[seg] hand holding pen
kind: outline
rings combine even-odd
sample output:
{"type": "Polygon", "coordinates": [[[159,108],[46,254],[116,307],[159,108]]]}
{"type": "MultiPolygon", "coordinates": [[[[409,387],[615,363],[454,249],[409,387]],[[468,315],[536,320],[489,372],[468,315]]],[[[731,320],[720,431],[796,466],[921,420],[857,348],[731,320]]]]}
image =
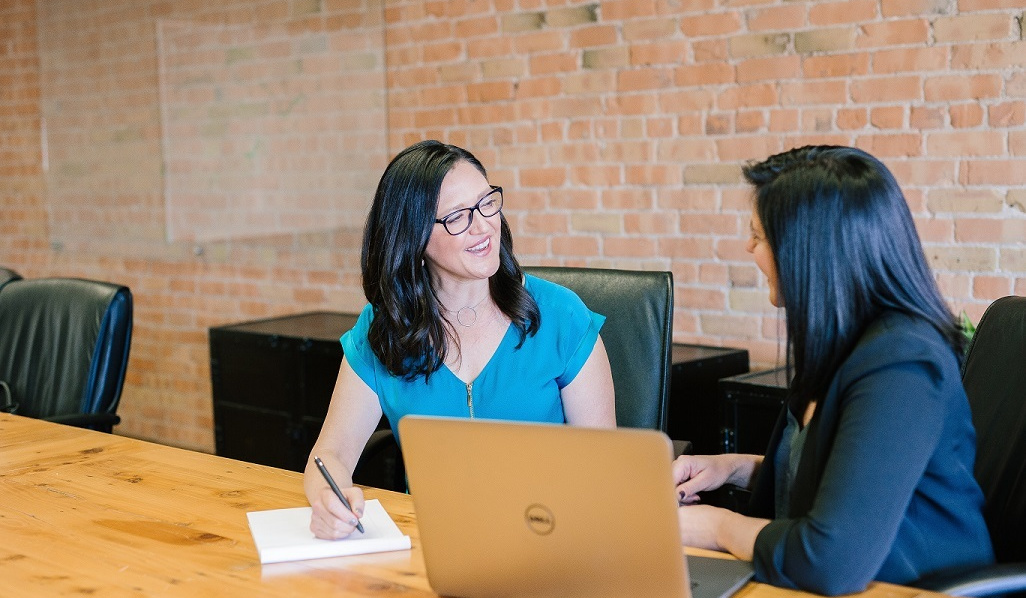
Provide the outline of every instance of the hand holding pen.
{"type": "MultiPolygon", "coordinates": [[[[326,481],[333,492],[339,499],[344,506],[353,513],[354,517],[357,516],[350,503],[339,488],[319,457],[314,456],[314,461],[319,471],[326,481]]],[[[363,534],[364,528],[358,519],[355,519],[355,528],[363,534]]]]}

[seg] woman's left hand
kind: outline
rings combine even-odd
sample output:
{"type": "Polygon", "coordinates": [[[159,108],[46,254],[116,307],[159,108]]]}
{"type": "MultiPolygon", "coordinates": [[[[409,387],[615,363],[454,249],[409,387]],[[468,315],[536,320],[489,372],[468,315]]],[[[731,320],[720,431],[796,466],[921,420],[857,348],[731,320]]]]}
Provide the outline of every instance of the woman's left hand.
{"type": "Polygon", "coordinates": [[[727,552],[742,560],[752,560],[756,538],[761,531],[771,520],[744,516],[727,509],[705,505],[683,505],[678,508],[678,519],[682,545],[727,552]]]}
{"type": "Polygon", "coordinates": [[[681,536],[681,541],[683,545],[713,550],[723,550],[718,541],[718,531],[728,510],[707,505],[696,504],[694,505],[685,505],[678,507],[678,519],[681,536]]]}

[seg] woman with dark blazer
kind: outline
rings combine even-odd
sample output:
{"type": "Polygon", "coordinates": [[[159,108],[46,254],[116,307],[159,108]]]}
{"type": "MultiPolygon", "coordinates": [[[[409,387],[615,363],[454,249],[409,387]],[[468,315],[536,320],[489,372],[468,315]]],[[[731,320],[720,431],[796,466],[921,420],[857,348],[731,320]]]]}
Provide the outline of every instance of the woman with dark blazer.
{"type": "Polygon", "coordinates": [[[793,375],[787,400],[765,455],[682,456],[673,465],[681,501],[679,519],[683,544],[723,550],[753,561],[757,581],[831,595],[862,591],[872,579],[907,584],[925,575],[993,562],[993,553],[982,513],[983,494],[974,478],[975,435],[959,369],[964,338],[956,320],[944,302],[929,269],[907,204],[892,174],[879,160],[856,148],[808,145],[745,167],[744,176],[756,189],[747,249],[769,281],[771,303],[785,309],[789,372],[793,375]],[[747,515],[699,504],[698,493],[728,483],[752,489],[752,500],[747,515]]]}

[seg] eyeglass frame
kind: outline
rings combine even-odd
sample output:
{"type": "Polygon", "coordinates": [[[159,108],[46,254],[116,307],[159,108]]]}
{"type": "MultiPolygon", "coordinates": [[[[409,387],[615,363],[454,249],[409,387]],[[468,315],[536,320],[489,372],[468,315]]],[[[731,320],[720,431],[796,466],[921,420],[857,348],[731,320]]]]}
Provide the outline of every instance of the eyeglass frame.
{"type": "Polygon", "coordinates": [[[455,210],[438,219],[433,220],[437,224],[442,224],[447,233],[453,236],[457,236],[464,233],[472,226],[473,220],[473,214],[475,210],[485,218],[489,218],[501,213],[504,201],[503,190],[501,186],[490,185],[491,190],[480,199],[474,206],[455,210]],[[464,211],[468,212],[467,226],[459,231],[454,233],[448,227],[448,219],[459,213],[464,211]],[[499,196],[499,208],[492,214],[486,215],[481,211],[480,207],[483,202],[495,194],[497,192],[499,196]]]}

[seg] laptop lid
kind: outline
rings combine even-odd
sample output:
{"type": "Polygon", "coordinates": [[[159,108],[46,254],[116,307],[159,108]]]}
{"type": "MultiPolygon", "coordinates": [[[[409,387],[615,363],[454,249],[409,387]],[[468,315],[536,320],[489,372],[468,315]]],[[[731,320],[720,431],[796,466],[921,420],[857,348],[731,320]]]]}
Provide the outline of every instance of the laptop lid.
{"type": "Polygon", "coordinates": [[[677,499],[671,480],[672,445],[666,435],[652,430],[630,429],[600,430],[559,425],[413,416],[400,419],[399,429],[429,582],[438,594],[471,598],[515,596],[522,597],[690,597],[690,586],[677,524],[677,499]]]}

